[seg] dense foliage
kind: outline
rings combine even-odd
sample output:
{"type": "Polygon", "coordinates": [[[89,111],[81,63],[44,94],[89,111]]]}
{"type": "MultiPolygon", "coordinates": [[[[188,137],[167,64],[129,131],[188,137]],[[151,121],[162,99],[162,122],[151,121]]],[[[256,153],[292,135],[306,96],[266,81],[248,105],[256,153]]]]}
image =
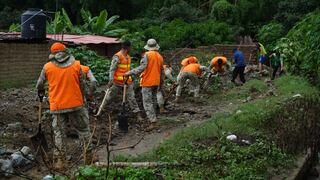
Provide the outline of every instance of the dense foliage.
{"type": "Polygon", "coordinates": [[[295,74],[302,75],[307,77],[314,82],[319,84],[320,80],[320,50],[319,46],[320,42],[320,38],[319,34],[320,30],[320,11],[318,10],[303,18],[295,27],[291,29],[285,38],[280,40],[275,48],[278,50],[284,55],[286,63],[289,69],[289,71],[295,74]]]}
{"type": "Polygon", "coordinates": [[[96,52],[89,50],[84,46],[79,46],[81,47],[73,48],[68,48],[68,52],[74,56],[78,60],[80,60],[81,64],[88,66],[89,66],[94,75],[97,80],[99,84],[104,84],[108,82],[109,76],[109,70],[108,72],[111,62],[111,61],[104,58],[96,54],[96,52]]]}
{"type": "Polygon", "coordinates": [[[258,41],[265,45],[265,47],[267,50],[267,52],[269,52],[274,49],[275,46],[277,41],[285,35],[285,33],[283,25],[279,23],[275,22],[270,22],[269,24],[262,26],[262,27],[258,32],[258,41]]]}

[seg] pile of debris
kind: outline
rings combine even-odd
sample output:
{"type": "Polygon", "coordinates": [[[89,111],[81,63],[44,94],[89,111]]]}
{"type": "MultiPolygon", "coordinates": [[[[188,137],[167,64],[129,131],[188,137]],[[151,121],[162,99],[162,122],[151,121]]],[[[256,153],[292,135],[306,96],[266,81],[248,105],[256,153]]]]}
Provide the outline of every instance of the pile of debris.
{"type": "Polygon", "coordinates": [[[3,176],[8,177],[14,174],[14,169],[17,168],[25,168],[30,165],[32,164],[30,163],[34,160],[34,156],[29,152],[31,151],[29,147],[25,146],[20,149],[15,151],[6,149],[2,147],[0,147],[0,175],[5,175],[3,176]]]}

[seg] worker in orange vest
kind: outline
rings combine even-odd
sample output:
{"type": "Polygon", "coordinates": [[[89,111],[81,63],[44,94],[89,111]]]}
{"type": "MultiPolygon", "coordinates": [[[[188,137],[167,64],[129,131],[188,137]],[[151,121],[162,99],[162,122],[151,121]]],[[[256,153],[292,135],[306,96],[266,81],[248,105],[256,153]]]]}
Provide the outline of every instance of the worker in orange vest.
{"type": "Polygon", "coordinates": [[[80,62],[76,60],[73,56],[67,53],[65,45],[57,42],[52,45],[50,50],[54,57],[51,61],[45,64],[38,79],[36,87],[38,90],[38,95],[41,101],[45,92],[44,86],[46,81],[48,81],[49,90],[48,90],[50,107],[50,111],[53,117],[52,127],[53,125],[55,147],[54,152],[55,162],[54,166],[58,169],[63,169],[65,158],[66,147],[64,141],[66,124],[68,119],[73,122],[81,140],[80,142],[86,142],[90,139],[89,117],[88,112],[84,105],[85,100],[84,99],[83,82],[84,74],[81,68],[80,62]]]}
{"type": "Polygon", "coordinates": [[[160,47],[155,39],[149,39],[144,47],[147,51],[141,61],[140,66],[126,73],[125,72],[125,76],[136,75],[140,74],[140,85],[142,88],[142,93],[143,105],[147,116],[150,122],[150,124],[146,131],[150,131],[157,128],[157,119],[155,110],[154,105],[154,99],[156,99],[156,95],[157,91],[162,85],[164,76],[163,69],[163,58],[158,51],[160,47]]]}
{"type": "Polygon", "coordinates": [[[129,105],[139,122],[140,121],[142,120],[141,113],[139,107],[135,98],[135,95],[132,83],[132,78],[128,76],[128,80],[126,81],[124,74],[129,71],[130,71],[131,65],[131,58],[129,54],[131,50],[131,42],[129,41],[124,41],[121,46],[122,46],[121,50],[118,52],[113,56],[112,61],[109,72],[109,81],[108,86],[110,89],[109,93],[107,96],[106,100],[106,104],[110,103],[116,96],[119,91],[123,93],[123,88],[125,81],[127,84],[127,97],[129,105]]]}
{"type": "Polygon", "coordinates": [[[194,63],[198,63],[198,59],[193,55],[190,55],[188,56],[181,61],[182,68],[181,69],[181,70],[188,65],[194,63]]]}
{"type": "Polygon", "coordinates": [[[190,80],[190,82],[194,90],[194,97],[199,97],[200,85],[199,79],[203,71],[209,72],[208,68],[197,63],[190,63],[182,68],[178,76],[177,80],[178,82],[178,86],[176,92],[176,97],[175,102],[180,102],[182,89],[184,86],[187,80],[190,80]]]}
{"type": "Polygon", "coordinates": [[[209,67],[209,68],[213,74],[222,73],[224,73],[225,69],[225,67],[227,64],[227,59],[225,55],[221,55],[223,56],[217,56],[212,59],[210,64],[209,67]]]}

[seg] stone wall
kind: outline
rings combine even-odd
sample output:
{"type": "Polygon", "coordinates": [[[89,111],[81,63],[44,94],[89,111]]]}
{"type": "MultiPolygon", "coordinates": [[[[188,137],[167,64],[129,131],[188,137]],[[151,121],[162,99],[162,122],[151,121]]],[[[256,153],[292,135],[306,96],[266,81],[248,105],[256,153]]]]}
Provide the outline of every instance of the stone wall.
{"type": "Polygon", "coordinates": [[[205,46],[192,49],[193,48],[179,48],[174,50],[170,50],[164,51],[162,53],[165,59],[166,63],[174,63],[178,62],[178,63],[184,58],[187,56],[192,54],[197,56],[199,54],[205,54],[209,56],[211,58],[207,60],[214,58],[210,56],[216,55],[220,55],[225,54],[229,60],[231,60],[233,56],[232,50],[235,48],[239,48],[244,54],[246,60],[248,64],[256,64],[257,62],[256,47],[253,45],[225,45],[217,44],[213,46],[205,46]]]}

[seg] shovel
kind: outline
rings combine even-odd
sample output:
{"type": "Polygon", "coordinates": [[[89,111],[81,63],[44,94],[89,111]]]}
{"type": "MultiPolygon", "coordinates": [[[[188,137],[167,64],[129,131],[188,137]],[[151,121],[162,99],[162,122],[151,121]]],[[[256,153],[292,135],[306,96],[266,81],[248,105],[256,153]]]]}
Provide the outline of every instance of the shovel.
{"type": "Polygon", "coordinates": [[[128,116],[126,112],[125,102],[126,102],[127,83],[127,82],[129,78],[123,77],[126,78],[124,83],[123,90],[122,108],[122,110],[117,116],[118,121],[119,129],[124,132],[128,132],[128,116]]]}
{"type": "Polygon", "coordinates": [[[48,147],[47,140],[46,140],[44,132],[41,129],[42,120],[41,122],[42,112],[42,98],[41,96],[39,102],[38,119],[38,130],[36,134],[30,137],[31,141],[33,145],[36,150],[37,153],[39,150],[40,149],[42,153],[46,153],[48,149],[48,147]]]}
{"type": "Polygon", "coordinates": [[[100,116],[101,113],[106,103],[107,96],[109,95],[110,89],[109,87],[105,92],[105,94],[102,102],[100,106],[96,115],[93,116],[97,117],[100,116]]]}

